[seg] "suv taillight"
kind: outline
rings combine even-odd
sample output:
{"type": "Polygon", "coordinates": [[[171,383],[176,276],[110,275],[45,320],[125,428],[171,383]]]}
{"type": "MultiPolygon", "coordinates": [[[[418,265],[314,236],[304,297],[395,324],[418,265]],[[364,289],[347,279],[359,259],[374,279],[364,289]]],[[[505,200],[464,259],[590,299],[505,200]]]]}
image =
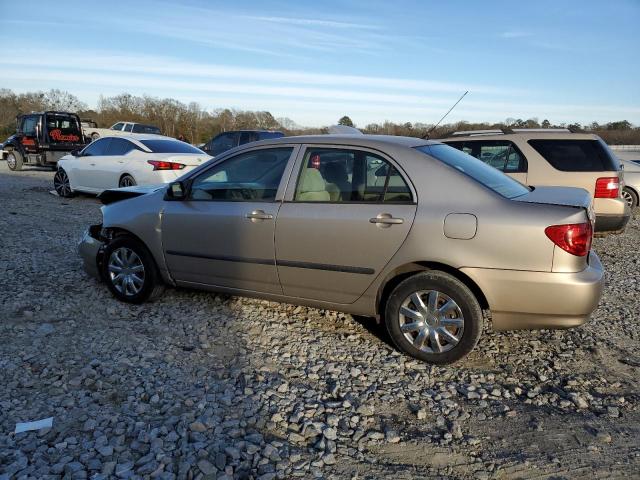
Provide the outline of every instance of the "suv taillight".
{"type": "Polygon", "coordinates": [[[615,198],[619,197],[620,193],[620,183],[618,177],[604,177],[596,179],[595,191],[594,198],[615,198]]]}
{"type": "Polygon", "coordinates": [[[148,160],[147,163],[151,164],[154,168],[153,169],[154,171],[159,170],[179,170],[184,169],[186,165],[180,163],[163,161],[152,160],[148,160]]]}
{"type": "Polygon", "coordinates": [[[571,254],[578,256],[586,256],[589,252],[591,246],[593,234],[593,229],[590,222],[584,222],[586,223],[557,225],[550,226],[545,229],[545,233],[550,240],[557,246],[571,254]]]}

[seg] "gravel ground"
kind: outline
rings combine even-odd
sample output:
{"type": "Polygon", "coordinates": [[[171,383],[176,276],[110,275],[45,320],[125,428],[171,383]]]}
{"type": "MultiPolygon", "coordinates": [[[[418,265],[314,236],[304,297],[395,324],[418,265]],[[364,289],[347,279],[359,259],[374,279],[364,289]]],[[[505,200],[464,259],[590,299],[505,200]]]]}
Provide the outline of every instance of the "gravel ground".
{"type": "Polygon", "coordinates": [[[639,328],[640,218],[634,218],[625,234],[597,239],[594,244],[607,270],[607,285],[602,302],[589,324],[567,331],[484,333],[476,350],[462,362],[447,368],[426,366],[391,349],[381,327],[370,321],[329,311],[170,288],[158,302],[136,307],[114,301],[106,287],[84,274],[74,248],[84,228],[100,220],[99,203],[87,195],[65,200],[51,195],[52,172],[34,170],[12,173],[0,162],[0,478],[158,478],[163,479],[428,478],[632,478],[640,472],[639,328]],[[54,417],[51,429],[13,434],[16,422],[54,417]]]}

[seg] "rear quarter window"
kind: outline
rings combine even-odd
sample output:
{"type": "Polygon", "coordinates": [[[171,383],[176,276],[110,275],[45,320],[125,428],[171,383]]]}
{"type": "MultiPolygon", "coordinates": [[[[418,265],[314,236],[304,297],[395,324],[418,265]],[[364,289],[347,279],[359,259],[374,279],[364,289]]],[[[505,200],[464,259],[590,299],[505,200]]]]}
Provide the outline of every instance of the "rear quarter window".
{"type": "Polygon", "coordinates": [[[590,172],[617,171],[619,168],[615,159],[604,142],[600,140],[544,139],[533,139],[528,141],[529,145],[535,149],[552,167],[560,171],[573,172],[590,172]]]}
{"type": "Polygon", "coordinates": [[[464,174],[504,197],[511,199],[527,194],[530,190],[525,186],[496,169],[473,157],[457,149],[445,144],[436,144],[414,147],[419,151],[433,157],[464,174]]]}

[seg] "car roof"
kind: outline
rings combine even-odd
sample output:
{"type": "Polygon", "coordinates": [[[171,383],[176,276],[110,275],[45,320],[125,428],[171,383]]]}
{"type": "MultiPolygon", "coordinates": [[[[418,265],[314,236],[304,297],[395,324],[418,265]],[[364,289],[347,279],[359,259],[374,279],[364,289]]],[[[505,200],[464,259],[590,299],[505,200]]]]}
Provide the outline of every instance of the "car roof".
{"type": "Polygon", "coordinates": [[[400,146],[404,146],[408,148],[442,143],[438,141],[428,140],[415,137],[409,137],[386,135],[368,135],[316,135],[292,136],[263,140],[247,144],[253,146],[259,145],[296,144],[314,144],[343,145],[369,147],[400,146]]]}
{"type": "Polygon", "coordinates": [[[536,139],[563,140],[595,140],[600,139],[598,135],[590,133],[579,133],[552,131],[548,132],[534,131],[528,132],[500,133],[481,133],[465,135],[460,135],[445,137],[437,140],[442,142],[457,141],[455,142],[468,141],[493,140],[505,140],[517,138],[525,140],[536,139]]]}

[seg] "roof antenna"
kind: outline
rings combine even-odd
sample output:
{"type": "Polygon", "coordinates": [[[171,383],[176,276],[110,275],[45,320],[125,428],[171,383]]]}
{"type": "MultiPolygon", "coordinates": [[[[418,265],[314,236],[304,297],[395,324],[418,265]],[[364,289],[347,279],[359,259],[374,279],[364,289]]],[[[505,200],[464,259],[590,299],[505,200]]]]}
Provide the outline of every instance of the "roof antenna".
{"type": "Polygon", "coordinates": [[[433,130],[435,130],[446,116],[454,109],[457,105],[469,92],[470,91],[465,91],[465,92],[445,114],[431,129],[426,132],[422,139],[429,139],[429,136],[433,130]]]}

